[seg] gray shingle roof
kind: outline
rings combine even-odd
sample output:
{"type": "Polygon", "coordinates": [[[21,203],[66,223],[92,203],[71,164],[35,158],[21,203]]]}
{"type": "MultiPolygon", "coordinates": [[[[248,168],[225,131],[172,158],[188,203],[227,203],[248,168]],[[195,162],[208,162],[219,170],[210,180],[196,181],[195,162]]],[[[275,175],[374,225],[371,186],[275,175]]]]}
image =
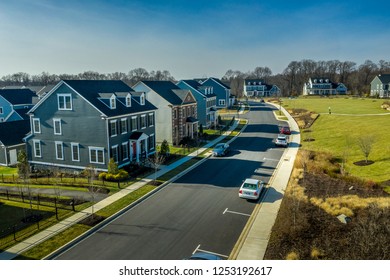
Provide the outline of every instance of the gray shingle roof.
{"type": "MultiPolygon", "coordinates": [[[[182,105],[183,103],[182,92],[183,90],[173,83],[169,81],[142,81],[143,83],[167,101],[173,105],[182,105]]],[[[188,89],[186,92],[188,93],[188,89]]]]}
{"type": "Polygon", "coordinates": [[[385,83],[390,83],[390,74],[380,74],[382,75],[378,75],[378,77],[382,83],[387,84],[385,83]]]}
{"type": "Polygon", "coordinates": [[[131,107],[127,107],[120,102],[116,102],[116,109],[111,109],[106,105],[110,103],[101,102],[101,98],[108,98],[112,96],[112,94],[120,93],[120,97],[122,97],[123,93],[135,93],[135,91],[125,83],[119,80],[64,80],[64,83],[68,85],[90,102],[94,106],[100,111],[106,115],[106,116],[111,117],[129,114],[141,112],[145,111],[156,110],[156,107],[146,100],[145,105],[141,105],[137,102],[132,102],[131,107]]]}
{"type": "Polygon", "coordinates": [[[0,141],[3,145],[7,146],[11,146],[21,144],[23,143],[23,139],[30,131],[30,121],[28,120],[19,120],[21,121],[16,121],[0,123],[0,141]]]}
{"type": "Polygon", "coordinates": [[[0,91],[0,95],[9,102],[14,105],[23,104],[33,104],[33,98],[37,96],[34,92],[29,89],[1,89],[0,91]]]}

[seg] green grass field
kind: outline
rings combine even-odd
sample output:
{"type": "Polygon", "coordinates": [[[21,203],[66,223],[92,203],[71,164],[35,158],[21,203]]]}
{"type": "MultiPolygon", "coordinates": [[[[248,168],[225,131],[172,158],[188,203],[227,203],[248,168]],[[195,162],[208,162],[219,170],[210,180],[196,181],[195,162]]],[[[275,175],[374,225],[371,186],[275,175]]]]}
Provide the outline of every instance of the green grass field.
{"type": "Polygon", "coordinates": [[[9,175],[15,174],[16,175],[18,173],[17,168],[11,167],[0,166],[0,174],[9,175]]]}
{"type": "Polygon", "coordinates": [[[335,157],[342,158],[344,155],[347,160],[346,170],[353,175],[378,182],[386,181],[390,179],[390,142],[388,136],[388,132],[390,128],[390,115],[361,115],[364,114],[381,114],[389,112],[380,108],[383,101],[375,99],[363,99],[339,97],[340,98],[312,98],[284,99],[282,104],[286,109],[293,108],[303,108],[320,114],[320,116],[311,127],[310,137],[316,140],[311,142],[303,142],[302,139],[308,138],[306,132],[302,132],[301,141],[302,147],[306,149],[331,152],[335,157]],[[368,159],[375,162],[367,166],[358,166],[353,163],[359,161],[366,159],[358,145],[358,138],[368,135],[372,136],[374,140],[373,147],[368,159]],[[328,114],[328,107],[331,107],[332,115],[328,114]],[[348,114],[346,115],[336,115],[338,114],[348,114]]]}

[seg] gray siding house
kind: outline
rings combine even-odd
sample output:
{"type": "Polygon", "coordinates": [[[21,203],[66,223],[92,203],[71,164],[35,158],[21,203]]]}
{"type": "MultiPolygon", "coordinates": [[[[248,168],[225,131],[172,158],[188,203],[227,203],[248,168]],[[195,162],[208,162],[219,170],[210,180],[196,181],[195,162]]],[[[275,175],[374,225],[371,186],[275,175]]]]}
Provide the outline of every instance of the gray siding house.
{"type": "Polygon", "coordinates": [[[371,83],[371,88],[370,95],[373,96],[377,96],[381,98],[389,98],[390,96],[390,74],[380,74],[373,79],[371,83]]]}
{"type": "Polygon", "coordinates": [[[29,109],[30,109],[37,103],[38,99],[37,95],[29,89],[0,89],[0,123],[3,122],[17,121],[25,119],[28,119],[27,113],[29,109]]]}
{"type": "Polygon", "coordinates": [[[327,95],[346,94],[347,92],[347,87],[342,83],[337,83],[333,82],[329,79],[320,77],[321,78],[309,78],[309,81],[306,83],[304,83],[303,90],[303,95],[327,95]]]}
{"type": "Polygon", "coordinates": [[[264,80],[260,79],[245,79],[244,82],[244,95],[248,97],[263,97],[278,96],[280,93],[280,89],[275,85],[271,85],[264,82],[264,80]]]}
{"type": "Polygon", "coordinates": [[[182,80],[177,83],[178,87],[182,89],[187,89],[191,91],[196,100],[197,104],[197,117],[199,121],[199,124],[201,124],[205,127],[209,127],[216,124],[217,119],[216,100],[216,96],[213,92],[213,87],[205,86],[201,85],[198,81],[194,80],[182,80]]]}
{"type": "Polygon", "coordinates": [[[98,80],[62,80],[29,111],[31,126],[31,133],[26,138],[28,158],[31,165],[37,168],[49,168],[54,166],[64,169],[82,170],[88,167],[92,167],[99,171],[107,171],[109,161],[112,157],[120,168],[133,162],[139,162],[143,158],[155,152],[155,115],[156,107],[146,100],[145,93],[136,92],[122,81],[98,80]]]}
{"type": "Polygon", "coordinates": [[[17,164],[17,157],[20,151],[26,149],[26,146],[22,139],[30,132],[30,121],[28,120],[24,120],[8,122],[0,123],[0,165],[5,166],[11,166],[17,164]]]}

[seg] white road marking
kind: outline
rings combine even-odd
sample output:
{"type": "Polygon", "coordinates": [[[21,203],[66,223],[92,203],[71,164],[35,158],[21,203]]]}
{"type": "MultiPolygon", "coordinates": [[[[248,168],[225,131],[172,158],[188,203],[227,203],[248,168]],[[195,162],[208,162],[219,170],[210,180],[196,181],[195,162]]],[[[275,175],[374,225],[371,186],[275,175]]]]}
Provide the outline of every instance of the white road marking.
{"type": "Polygon", "coordinates": [[[213,252],[205,250],[199,249],[201,245],[200,243],[195,250],[194,250],[192,254],[194,254],[199,251],[200,252],[207,253],[219,256],[224,258],[228,258],[229,256],[221,254],[220,254],[213,252]]]}
{"type": "Polygon", "coordinates": [[[251,215],[243,213],[232,211],[228,210],[228,208],[226,208],[224,212],[223,213],[223,214],[228,213],[236,214],[246,216],[251,216],[251,215]]]}

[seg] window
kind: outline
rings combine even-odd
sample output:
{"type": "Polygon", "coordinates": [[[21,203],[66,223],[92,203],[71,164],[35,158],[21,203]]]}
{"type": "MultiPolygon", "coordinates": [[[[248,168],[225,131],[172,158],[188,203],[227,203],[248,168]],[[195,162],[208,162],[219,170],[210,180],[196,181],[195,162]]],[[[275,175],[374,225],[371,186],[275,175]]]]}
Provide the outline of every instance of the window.
{"type": "Polygon", "coordinates": [[[34,133],[41,133],[40,120],[39,118],[33,118],[33,129],[34,133]]]}
{"type": "Polygon", "coordinates": [[[112,95],[110,99],[110,107],[111,109],[115,109],[116,107],[116,100],[115,95],[112,95]]]}
{"type": "Polygon", "coordinates": [[[94,147],[89,147],[90,161],[90,163],[93,163],[104,164],[104,148],[94,147]]]}
{"type": "Polygon", "coordinates": [[[57,135],[61,135],[62,133],[61,123],[61,119],[53,119],[54,134],[57,135]]]}
{"type": "Polygon", "coordinates": [[[143,92],[140,97],[140,103],[141,105],[145,105],[145,95],[143,92]]]}
{"type": "Polygon", "coordinates": [[[152,113],[148,115],[148,123],[150,127],[153,126],[154,126],[154,114],[152,113]]]}
{"type": "Polygon", "coordinates": [[[110,136],[112,137],[117,135],[117,121],[115,120],[111,121],[110,122],[110,136]]]}
{"type": "Polygon", "coordinates": [[[40,140],[33,140],[34,156],[36,157],[40,157],[38,158],[42,157],[41,144],[40,140]]]}
{"type": "Polygon", "coordinates": [[[148,139],[149,141],[148,146],[150,150],[154,150],[155,148],[155,135],[153,134],[151,134],[148,139]]]}
{"type": "Polygon", "coordinates": [[[219,102],[219,106],[225,106],[225,104],[226,104],[224,99],[220,99],[219,102]]]}
{"type": "Polygon", "coordinates": [[[3,107],[0,107],[0,114],[3,114],[3,107]]]}
{"type": "Polygon", "coordinates": [[[73,161],[80,161],[79,146],[79,144],[77,143],[71,143],[72,160],[73,161]]]}
{"type": "Polygon", "coordinates": [[[120,123],[121,133],[124,134],[128,132],[127,124],[127,120],[128,119],[124,118],[122,119],[121,119],[120,123]]]}
{"type": "Polygon", "coordinates": [[[126,107],[131,107],[131,96],[129,93],[126,97],[126,107]]]}
{"type": "Polygon", "coordinates": [[[141,115],[141,127],[142,129],[146,128],[146,115],[141,115]]]}
{"type": "Polygon", "coordinates": [[[57,95],[58,101],[58,109],[61,110],[72,110],[71,94],[59,94],[57,95]]]}
{"type": "Polygon", "coordinates": [[[116,146],[112,146],[111,149],[111,158],[113,158],[115,162],[116,162],[120,161],[118,159],[118,145],[114,145],[116,146]]]}
{"type": "Polygon", "coordinates": [[[128,158],[128,144],[129,143],[125,142],[123,143],[122,144],[122,160],[127,160],[128,158]]]}
{"type": "Polygon", "coordinates": [[[131,120],[132,124],[131,122],[132,127],[132,131],[136,131],[138,129],[137,124],[137,117],[135,116],[134,118],[133,116],[131,120]]]}
{"type": "Polygon", "coordinates": [[[56,155],[56,159],[61,160],[65,159],[64,158],[63,153],[63,142],[56,141],[55,143],[56,155]]]}

